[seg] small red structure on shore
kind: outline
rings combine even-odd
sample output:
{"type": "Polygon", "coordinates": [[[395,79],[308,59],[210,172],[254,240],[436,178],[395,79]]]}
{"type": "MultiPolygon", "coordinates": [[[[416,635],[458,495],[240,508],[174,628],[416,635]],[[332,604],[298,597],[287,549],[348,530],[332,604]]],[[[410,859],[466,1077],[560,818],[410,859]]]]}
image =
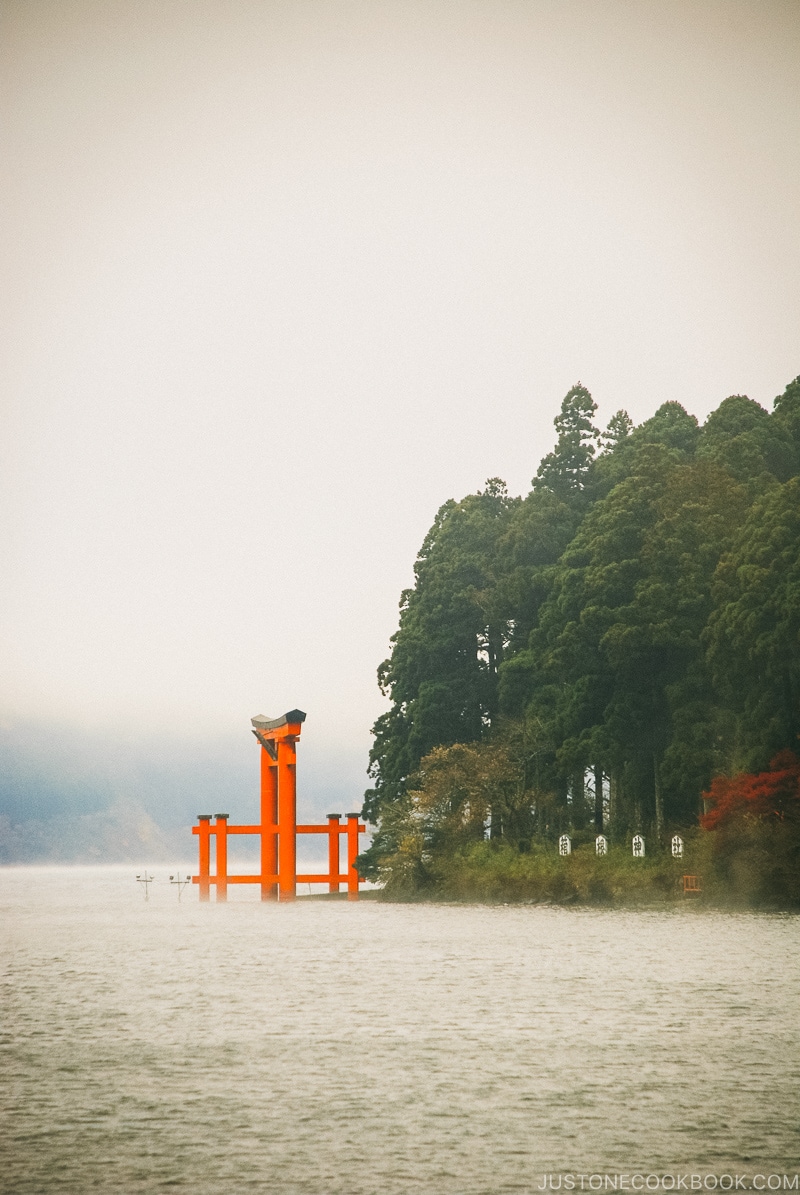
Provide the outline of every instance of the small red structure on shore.
{"type": "Polygon", "coordinates": [[[327,814],[327,824],[298,825],[296,811],[296,745],[306,713],[293,709],[276,720],[258,716],[251,719],[254,734],[261,747],[261,782],[260,825],[228,825],[228,813],[201,814],[192,832],[198,836],[199,874],[192,879],[199,887],[199,900],[209,902],[211,884],[216,887],[216,901],[226,901],[228,884],[256,883],[260,885],[262,900],[294,901],[297,883],[327,883],[329,892],[338,894],[341,883],[347,883],[348,900],[358,900],[360,878],[354,864],[359,851],[359,834],[366,832],[366,826],[360,823],[358,813],[348,813],[344,825],[339,814],[327,814]],[[260,837],[260,872],[256,875],[229,875],[227,859],[229,835],[251,835],[260,837]],[[325,834],[328,838],[328,871],[323,874],[297,874],[297,834],[325,834]],[[340,873],[340,836],[347,838],[347,872],[340,873]],[[215,844],[215,874],[211,873],[212,839],[215,844]]]}

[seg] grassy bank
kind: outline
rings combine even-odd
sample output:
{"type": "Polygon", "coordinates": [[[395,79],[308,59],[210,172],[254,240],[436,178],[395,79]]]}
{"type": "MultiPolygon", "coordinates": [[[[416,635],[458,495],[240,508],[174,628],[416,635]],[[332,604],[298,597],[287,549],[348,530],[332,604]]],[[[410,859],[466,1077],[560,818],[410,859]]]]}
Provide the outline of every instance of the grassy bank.
{"type": "Polygon", "coordinates": [[[447,857],[428,861],[413,884],[392,882],[391,877],[379,897],[384,900],[433,900],[500,903],[537,903],[609,905],[648,907],[690,902],[698,906],[740,908],[797,908],[798,901],[775,889],[769,870],[769,855],[748,861],[748,865],[733,868],[716,856],[712,836],[701,832],[687,836],[684,858],[673,859],[669,851],[653,851],[644,858],[633,858],[630,845],[612,846],[606,856],[596,856],[593,843],[578,846],[570,856],[560,857],[552,844],[536,845],[524,855],[504,844],[485,841],[447,857]],[[699,876],[700,893],[685,894],[683,876],[699,876]]]}

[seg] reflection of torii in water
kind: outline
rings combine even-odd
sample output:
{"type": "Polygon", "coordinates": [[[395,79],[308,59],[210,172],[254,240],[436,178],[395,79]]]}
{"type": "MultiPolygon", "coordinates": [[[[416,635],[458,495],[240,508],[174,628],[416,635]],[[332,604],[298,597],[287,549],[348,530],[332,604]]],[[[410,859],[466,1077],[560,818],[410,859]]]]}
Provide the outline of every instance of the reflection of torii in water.
{"type": "Polygon", "coordinates": [[[329,892],[338,893],[342,882],[347,882],[348,900],[358,899],[360,877],[355,867],[359,834],[367,831],[359,822],[359,813],[348,813],[346,825],[341,825],[339,814],[328,814],[326,825],[296,825],[296,745],[306,713],[293,709],[275,720],[262,715],[252,718],[253,733],[261,746],[261,796],[259,825],[228,825],[229,814],[216,813],[214,826],[210,814],[201,814],[192,832],[199,837],[199,874],[195,877],[201,902],[210,900],[210,885],[215,884],[217,901],[226,901],[228,883],[260,883],[262,900],[295,900],[297,882],[327,882],[329,892]],[[227,838],[232,834],[260,836],[260,873],[256,875],[227,875],[227,838]],[[328,835],[328,873],[297,875],[296,836],[300,833],[328,835]],[[347,835],[348,851],[347,873],[340,874],[340,835],[347,835]],[[215,875],[211,874],[211,838],[215,841],[215,875]]]}

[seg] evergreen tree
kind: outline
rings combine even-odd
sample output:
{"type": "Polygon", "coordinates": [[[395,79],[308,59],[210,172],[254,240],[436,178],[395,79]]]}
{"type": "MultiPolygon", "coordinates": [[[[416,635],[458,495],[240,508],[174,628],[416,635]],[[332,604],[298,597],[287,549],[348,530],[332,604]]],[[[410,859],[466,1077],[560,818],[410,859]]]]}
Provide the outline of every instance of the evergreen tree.
{"type": "Polygon", "coordinates": [[[727,469],[734,478],[748,485],[754,495],[768,483],[765,473],[781,481],[787,480],[796,470],[796,454],[790,431],[779,421],[772,417],[758,404],[744,396],[735,395],[727,398],[711,413],[703,426],[698,440],[697,456],[715,461],[727,469]]]}
{"type": "Polygon", "coordinates": [[[597,406],[588,390],[580,382],[572,387],[563,400],[560,415],[553,421],[558,435],[555,449],[543,459],[532,483],[534,490],[548,489],[564,502],[571,503],[580,498],[587,485],[599,435],[598,431],[592,422],[597,406]]]}
{"type": "Polygon", "coordinates": [[[611,450],[629,435],[634,426],[631,418],[625,410],[619,409],[611,419],[606,428],[600,435],[599,439],[604,451],[611,450]]]}
{"type": "Polygon", "coordinates": [[[519,696],[527,697],[527,709],[549,725],[563,784],[597,766],[618,779],[617,829],[641,829],[652,823],[660,834],[666,820],[685,821],[695,816],[700,788],[709,781],[715,764],[718,715],[710,696],[701,637],[711,606],[710,586],[715,567],[746,509],[746,495],[725,471],[709,463],[681,464],[664,444],[649,444],[638,450],[634,472],[591,509],[556,569],[551,592],[528,648],[504,664],[501,691],[510,713],[525,708],[519,696]],[[693,726],[703,724],[708,732],[704,752],[692,736],[693,726]],[[691,708],[691,725],[683,716],[691,708]]]}
{"type": "Polygon", "coordinates": [[[497,712],[497,673],[510,632],[498,593],[498,579],[506,565],[499,545],[519,500],[509,499],[503,482],[491,478],[483,491],[456,502],[451,500],[442,506],[415,563],[415,587],[402,593],[399,629],[393,637],[391,655],[378,669],[380,687],[393,705],[375,724],[369,771],[376,784],[367,794],[363,814],[375,823],[384,805],[400,798],[405,791],[408,777],[425,755],[438,746],[472,742],[482,738],[497,712]]]}
{"type": "Polygon", "coordinates": [[[795,450],[795,458],[793,474],[800,471],[800,375],[788,384],[783,394],[775,398],[773,406],[773,421],[781,427],[790,438],[795,450]]]}
{"type": "Polygon", "coordinates": [[[795,477],[781,486],[774,483],[753,505],[731,552],[721,561],[714,582],[715,607],[709,619],[708,638],[711,663],[721,696],[739,716],[739,743],[735,763],[746,771],[764,767],[772,755],[781,749],[796,748],[800,731],[800,478],[795,477]]]}
{"type": "MultiPolygon", "coordinates": [[[[595,500],[607,494],[614,486],[636,470],[638,456],[650,445],[657,444],[668,450],[676,462],[685,462],[693,459],[699,435],[698,419],[691,415],[676,401],[669,401],[658,408],[653,416],[638,426],[627,430],[627,434],[618,438],[609,451],[603,452],[597,461],[591,480],[591,494],[595,500]]],[[[626,413],[620,412],[614,419],[626,413]]]]}

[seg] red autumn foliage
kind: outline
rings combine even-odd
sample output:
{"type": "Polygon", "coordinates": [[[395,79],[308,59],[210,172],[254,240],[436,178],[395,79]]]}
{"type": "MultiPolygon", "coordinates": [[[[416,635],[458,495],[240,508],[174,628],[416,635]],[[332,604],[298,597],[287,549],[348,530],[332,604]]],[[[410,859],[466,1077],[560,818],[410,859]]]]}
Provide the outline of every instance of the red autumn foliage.
{"type": "Polygon", "coordinates": [[[743,817],[764,822],[780,822],[800,820],[800,758],[790,750],[783,750],[770,763],[770,771],[754,774],[741,774],[734,777],[719,776],[714,779],[708,792],[703,793],[703,799],[712,803],[710,811],[700,818],[700,825],[707,830],[722,828],[743,817]]]}

